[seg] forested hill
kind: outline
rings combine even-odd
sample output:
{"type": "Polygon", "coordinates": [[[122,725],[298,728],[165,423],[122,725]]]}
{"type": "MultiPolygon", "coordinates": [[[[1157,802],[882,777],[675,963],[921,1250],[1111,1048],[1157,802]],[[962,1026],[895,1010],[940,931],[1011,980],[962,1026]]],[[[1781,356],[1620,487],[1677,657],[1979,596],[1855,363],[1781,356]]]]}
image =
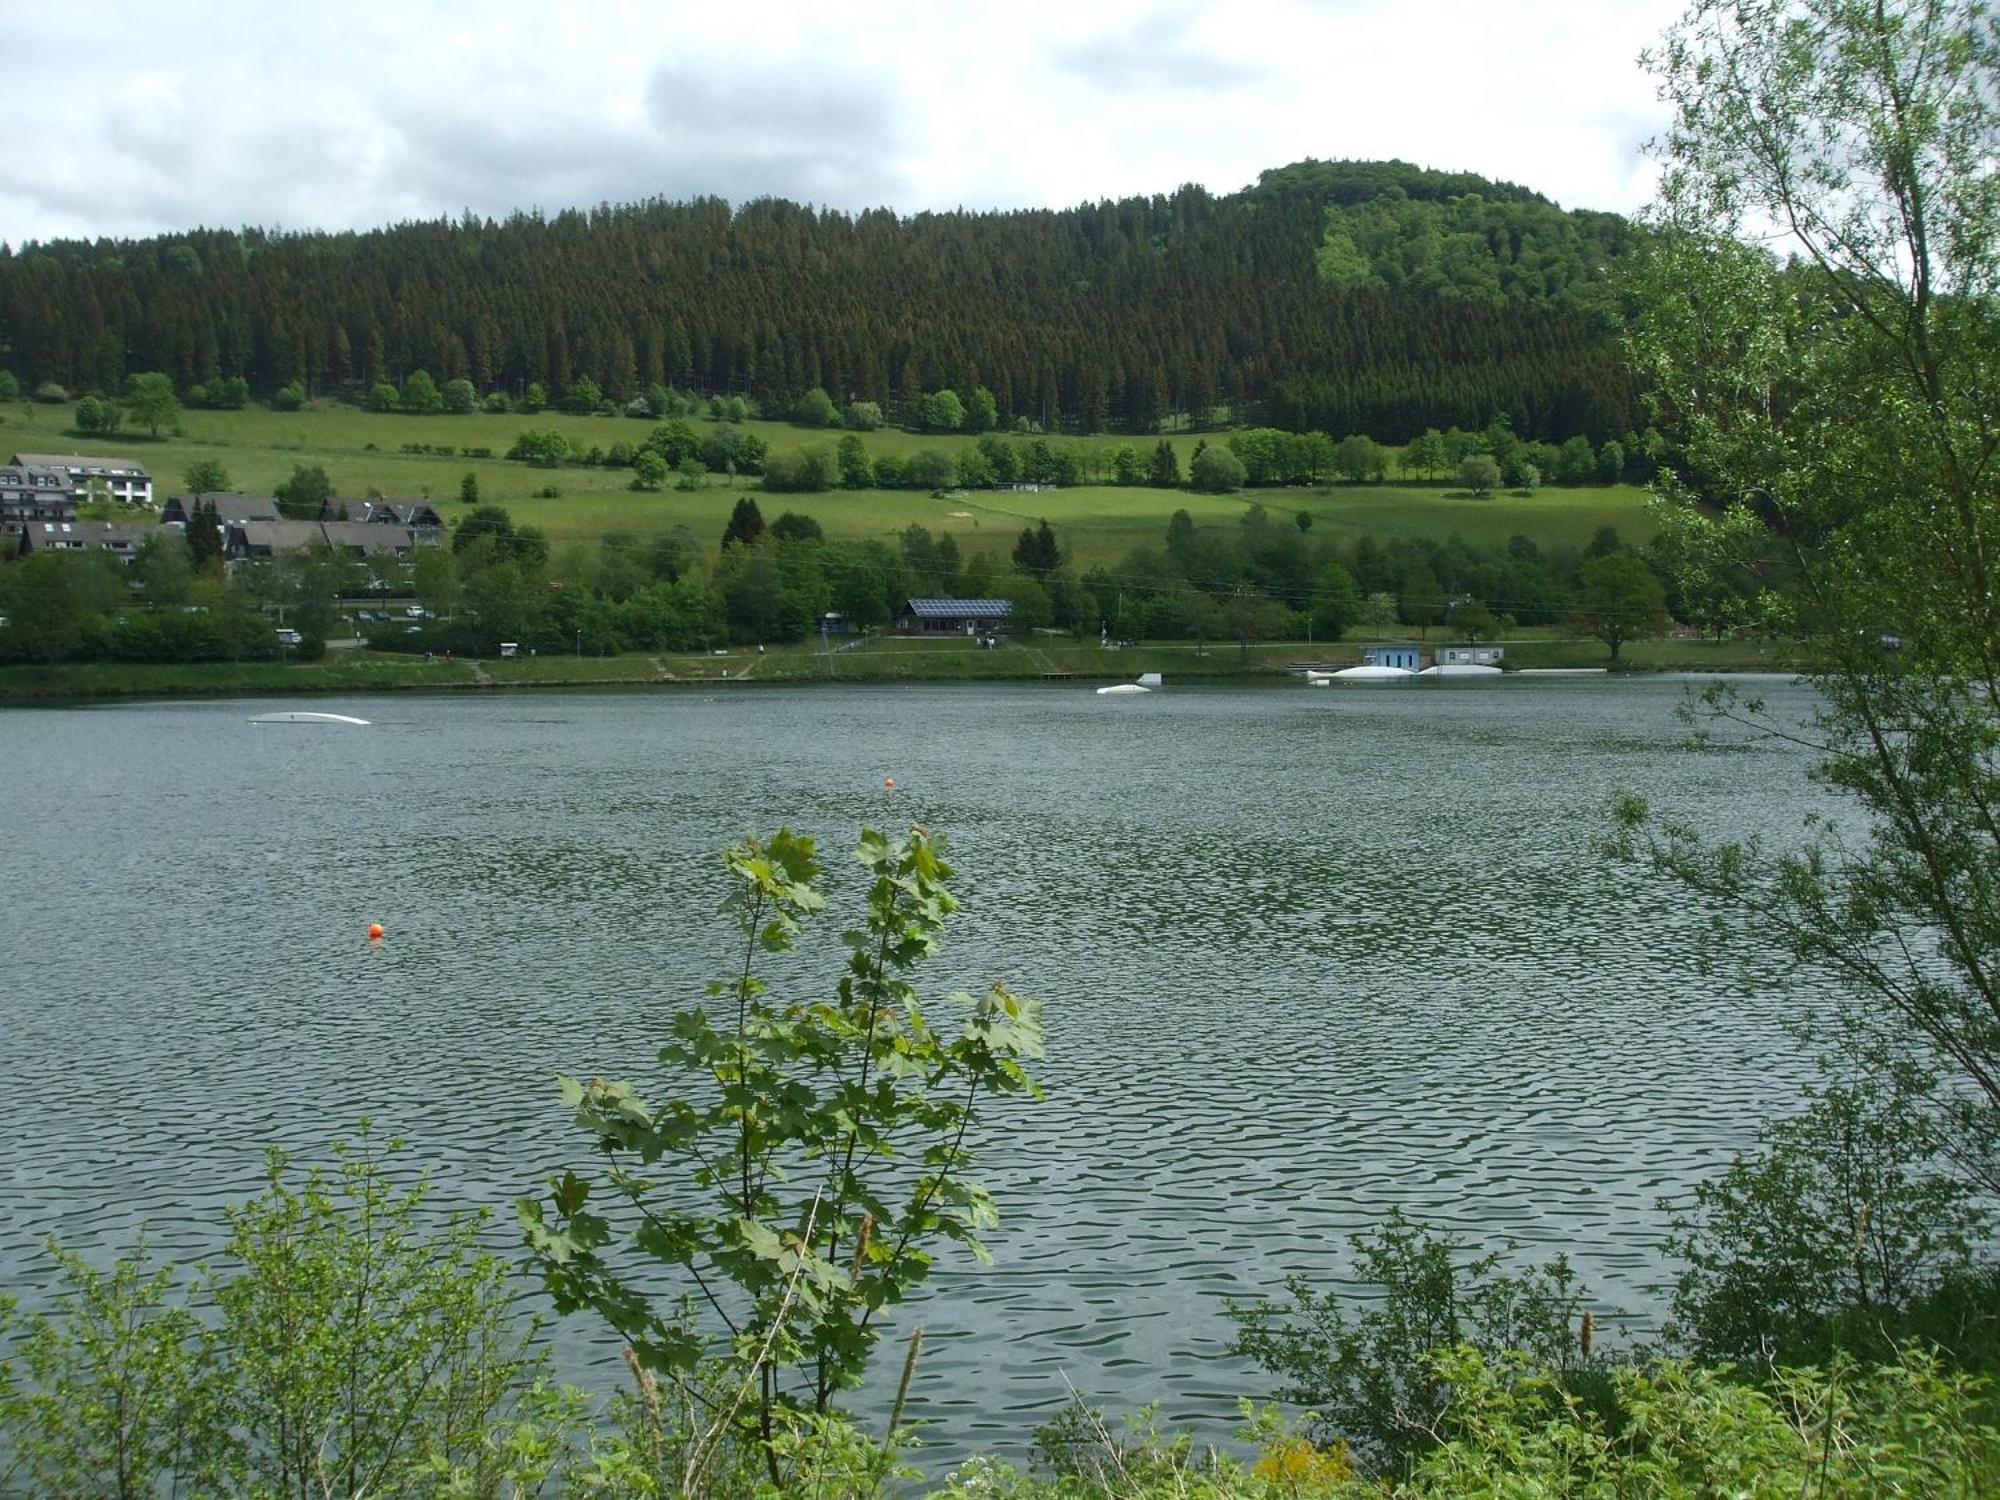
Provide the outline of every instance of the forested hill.
{"type": "Polygon", "coordinates": [[[1637,426],[1607,277],[1633,232],[1616,216],[1567,212],[1524,188],[1394,163],[1306,162],[1265,173],[1254,187],[1220,198],[1201,188],[1059,210],[850,215],[779,201],[658,201],[555,215],[413,223],[365,233],[198,232],[138,241],[32,243],[0,253],[0,360],[27,384],[115,392],[131,372],[165,370],[181,388],[236,374],[264,393],[296,380],[317,392],[401,379],[414,370],[516,392],[537,381],[556,394],[587,375],[615,400],[657,384],[781,401],[816,386],[902,414],[928,389],[990,387],[1002,414],[1075,430],[1148,430],[1169,414],[1229,405],[1240,418],[1400,441],[1428,426],[1476,428],[1503,411],[1525,437],[1618,436],[1637,426]]]}

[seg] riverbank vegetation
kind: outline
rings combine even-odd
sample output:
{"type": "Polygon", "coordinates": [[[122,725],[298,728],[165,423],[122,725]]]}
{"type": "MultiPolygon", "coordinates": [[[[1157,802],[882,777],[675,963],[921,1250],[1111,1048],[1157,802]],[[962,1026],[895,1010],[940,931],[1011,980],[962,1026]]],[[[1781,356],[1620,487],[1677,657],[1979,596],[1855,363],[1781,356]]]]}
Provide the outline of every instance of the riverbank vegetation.
{"type": "Polygon", "coordinates": [[[612,657],[819,642],[893,676],[916,668],[914,659],[890,665],[884,637],[912,596],[1007,599],[1010,649],[1037,651],[1045,640],[1229,642],[1247,664],[1252,643],[1288,643],[1309,652],[1353,633],[1483,641],[1520,633],[1598,639],[1615,661],[1627,643],[1667,634],[1676,609],[1720,640],[1751,613],[1751,601],[1714,592],[1681,599],[1659,557],[1638,552],[1607,526],[1580,548],[1544,549],[1521,533],[1498,545],[1317,535],[1308,512],[1275,515],[1254,502],[1225,527],[1199,525],[1188,508],[1176,509],[1154,539],[1107,563],[1078,567],[1050,521],[1025,522],[999,547],[963,552],[955,535],[912,523],[891,543],[830,538],[812,516],[787,508],[770,520],[754,496],[738,495],[719,549],[683,530],[649,538],[614,533],[592,546],[560,547],[497,504],[472,506],[443,545],[417,547],[406,561],[345,556],[322,544],[231,564],[194,546],[208,531],[161,528],[127,565],[107,553],[37,552],[0,568],[0,663],[253,661],[321,657],[328,639],[364,640],[375,653],[490,658],[507,642],[524,654],[612,657]]]}

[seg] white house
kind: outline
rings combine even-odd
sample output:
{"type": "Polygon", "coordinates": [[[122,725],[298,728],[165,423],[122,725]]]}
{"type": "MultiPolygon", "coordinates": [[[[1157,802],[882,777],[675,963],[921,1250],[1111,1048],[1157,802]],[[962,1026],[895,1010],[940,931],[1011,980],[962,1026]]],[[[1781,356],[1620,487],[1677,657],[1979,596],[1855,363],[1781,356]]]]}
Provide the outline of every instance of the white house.
{"type": "Polygon", "coordinates": [[[136,461],[129,458],[70,454],[16,454],[12,459],[13,465],[54,471],[67,476],[71,493],[82,502],[94,481],[101,481],[111,498],[127,503],[152,504],[153,482],[147,470],[136,461]]]}

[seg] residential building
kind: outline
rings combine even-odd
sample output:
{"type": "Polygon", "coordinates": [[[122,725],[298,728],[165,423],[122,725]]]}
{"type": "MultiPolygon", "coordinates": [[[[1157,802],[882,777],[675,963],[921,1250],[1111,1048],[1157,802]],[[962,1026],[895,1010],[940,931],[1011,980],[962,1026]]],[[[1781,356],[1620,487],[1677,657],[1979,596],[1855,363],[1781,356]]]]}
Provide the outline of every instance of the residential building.
{"type": "Polygon", "coordinates": [[[349,555],[365,558],[406,557],[418,546],[435,545],[435,538],[424,536],[411,529],[370,522],[346,521],[250,520],[224,526],[224,554],[230,561],[267,558],[280,552],[322,544],[349,555]]]}
{"type": "Polygon", "coordinates": [[[428,501],[348,500],[329,496],[322,504],[318,520],[329,522],[342,520],[402,526],[421,531],[441,532],[445,526],[442,516],[428,501]]]}
{"type": "Polygon", "coordinates": [[[17,454],[12,457],[13,465],[54,471],[64,475],[71,493],[81,502],[94,481],[101,481],[111,498],[127,504],[152,504],[154,490],[153,481],[144,466],[131,458],[69,454],[17,454]]]}
{"type": "Polygon", "coordinates": [[[202,492],[196,495],[174,495],[169,497],[161,512],[161,524],[185,525],[196,508],[212,506],[221,527],[253,521],[277,522],[283,519],[276,500],[269,497],[255,497],[239,492],[202,492]]]}
{"type": "Polygon", "coordinates": [[[24,465],[13,465],[0,470],[0,526],[12,532],[29,521],[66,521],[75,519],[78,501],[69,489],[67,475],[55,470],[24,465]]]}
{"type": "Polygon", "coordinates": [[[30,521],[21,527],[20,553],[24,556],[37,551],[106,551],[130,564],[146,539],[160,534],[160,527],[150,523],[116,523],[96,521],[30,521]]]}

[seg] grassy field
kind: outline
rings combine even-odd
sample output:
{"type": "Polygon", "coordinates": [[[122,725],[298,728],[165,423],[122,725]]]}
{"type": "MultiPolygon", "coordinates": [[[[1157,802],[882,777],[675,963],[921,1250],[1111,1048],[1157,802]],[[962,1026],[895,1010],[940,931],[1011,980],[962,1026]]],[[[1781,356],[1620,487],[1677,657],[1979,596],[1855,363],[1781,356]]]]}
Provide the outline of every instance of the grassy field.
{"type": "Polygon", "coordinates": [[[478,685],[479,669],[466,662],[425,663],[421,659],[382,657],[357,652],[314,663],[280,664],[275,662],[159,664],[125,663],[74,663],[51,666],[0,666],[0,702],[112,697],[212,695],[240,696],[379,691],[478,685]]]}
{"type": "MultiPolygon", "coordinates": [[[[483,500],[505,505],[519,522],[541,526],[556,543],[593,542],[608,531],[647,535],[686,525],[702,538],[719,537],[734,502],[755,480],[716,481],[699,493],[633,493],[627,469],[533,468],[501,460],[407,455],[396,451],[406,442],[505,452],[523,427],[554,427],[599,447],[640,442],[654,424],[629,418],[476,414],[418,418],[329,405],[296,413],[188,410],[184,437],[157,441],[128,433],[106,440],[70,434],[71,407],[16,404],[0,410],[0,447],[7,451],[103,451],[130,455],[149,465],[161,492],[179,491],[183,470],[196,459],[217,459],[238,489],[266,494],[299,464],[321,464],[342,496],[428,497],[453,521],[461,475],[475,473],[483,500]],[[560,498],[536,498],[532,492],[554,484],[560,498]]],[[[1581,545],[1602,525],[1614,525],[1629,542],[1645,541],[1654,531],[1641,491],[1632,487],[1544,489],[1533,495],[1497,494],[1483,501],[1440,485],[1339,486],[1204,496],[1181,491],[1094,486],[1045,493],[971,492],[943,500],[917,491],[868,491],[786,496],[756,492],[768,518],[788,509],[812,516],[835,538],[891,540],[913,521],[957,537],[964,552],[1007,552],[1022,525],[1047,517],[1079,565],[1116,561],[1134,545],[1160,543],[1170,513],[1185,506],[1199,525],[1233,525],[1252,504],[1262,503],[1281,522],[1309,514],[1315,536],[1449,537],[1490,544],[1523,532],[1544,546],[1581,545]]],[[[863,435],[871,454],[958,449],[974,439],[883,430],[863,435]]],[[[767,422],[746,423],[775,450],[835,444],[841,434],[767,422]]],[[[1053,442],[1110,448],[1128,441],[1150,448],[1154,438],[1052,438],[1053,442]]],[[[1186,460],[1198,439],[1184,433],[1170,438],[1186,460]]]]}

